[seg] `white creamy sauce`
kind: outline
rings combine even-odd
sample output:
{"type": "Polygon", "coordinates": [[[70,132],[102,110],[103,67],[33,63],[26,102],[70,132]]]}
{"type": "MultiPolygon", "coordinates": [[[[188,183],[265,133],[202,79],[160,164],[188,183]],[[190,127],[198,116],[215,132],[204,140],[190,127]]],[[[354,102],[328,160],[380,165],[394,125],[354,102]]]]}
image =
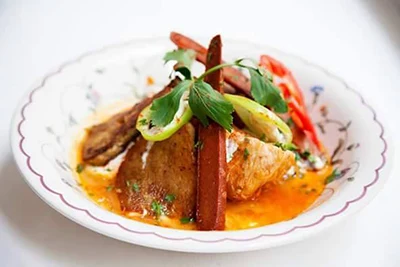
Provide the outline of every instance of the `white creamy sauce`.
{"type": "Polygon", "coordinates": [[[148,141],[146,145],[146,149],[142,155],[141,157],[142,159],[142,169],[145,169],[147,161],[147,158],[152,147],[154,143],[155,142],[148,141]]]}
{"type": "Polygon", "coordinates": [[[286,139],[284,135],[281,133],[277,127],[274,127],[273,134],[276,139],[277,142],[282,143],[286,143],[286,139]]]}
{"type": "Polygon", "coordinates": [[[97,173],[104,175],[111,175],[117,171],[123,160],[127,152],[135,143],[134,141],[129,144],[125,150],[116,157],[110,161],[107,165],[103,166],[97,166],[87,165],[86,168],[92,172],[97,173]]]}
{"type": "Polygon", "coordinates": [[[322,157],[315,156],[315,161],[313,163],[313,168],[319,170],[321,170],[323,167],[324,169],[324,167],[326,163],[325,161],[320,158],[322,157]]]}
{"type": "Polygon", "coordinates": [[[144,218],[148,213],[147,209],[143,209],[143,212],[141,218],[144,218]]]}
{"type": "Polygon", "coordinates": [[[234,154],[238,148],[238,144],[232,139],[228,138],[226,138],[226,161],[229,162],[232,160],[234,154]]]}

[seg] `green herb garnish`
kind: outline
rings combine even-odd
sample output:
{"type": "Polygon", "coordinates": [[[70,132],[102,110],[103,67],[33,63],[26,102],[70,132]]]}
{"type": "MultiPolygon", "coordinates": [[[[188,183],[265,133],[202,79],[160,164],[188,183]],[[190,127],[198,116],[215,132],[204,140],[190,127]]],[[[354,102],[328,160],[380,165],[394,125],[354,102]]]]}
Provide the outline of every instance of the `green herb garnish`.
{"type": "Polygon", "coordinates": [[[233,110],[233,105],[222,96],[222,94],[213,89],[210,84],[205,82],[204,78],[209,74],[225,67],[231,66],[235,66],[249,70],[251,78],[251,94],[256,101],[271,108],[276,112],[283,113],[288,111],[287,105],[282,97],[278,88],[273,84],[271,76],[266,70],[242,64],[243,59],[239,59],[232,63],[224,63],[209,69],[197,78],[192,77],[189,68],[194,58],[193,51],[179,49],[167,53],[164,58],[165,61],[175,60],[183,66],[178,68],[174,71],[181,73],[186,79],[181,81],[170,93],[153,101],[151,108],[150,120],[154,126],[163,127],[171,123],[175,115],[179,108],[182,96],[185,92],[189,91],[189,105],[192,112],[201,122],[206,127],[209,123],[209,119],[214,121],[227,130],[231,132],[233,120],[232,114],[233,110]]]}
{"type": "Polygon", "coordinates": [[[339,171],[335,168],[331,174],[325,179],[325,184],[328,184],[332,182],[338,177],[341,175],[340,171],[339,171]]]}
{"type": "Polygon", "coordinates": [[[136,193],[140,191],[140,186],[136,183],[135,182],[132,186],[132,189],[135,191],[133,192],[137,192],[136,193]]]}
{"type": "Polygon", "coordinates": [[[244,155],[243,155],[245,160],[247,160],[250,154],[249,150],[246,148],[244,150],[244,155]]]}
{"type": "Polygon", "coordinates": [[[251,83],[251,93],[254,99],[263,106],[267,106],[273,108],[275,112],[282,113],[286,113],[288,110],[287,104],[282,97],[278,88],[274,85],[272,81],[269,80],[265,73],[263,73],[260,69],[250,68],[246,68],[249,70],[251,83]]]}
{"type": "Polygon", "coordinates": [[[300,153],[300,156],[303,158],[308,159],[308,158],[311,154],[309,150],[305,150],[304,152],[300,153]]]}
{"type": "Polygon", "coordinates": [[[233,118],[231,114],[233,111],[233,105],[229,102],[218,92],[211,87],[211,85],[201,80],[196,80],[192,85],[190,89],[189,100],[189,105],[192,111],[205,127],[209,124],[208,118],[210,118],[217,123],[230,132],[232,128],[233,118]]]}
{"type": "Polygon", "coordinates": [[[167,194],[164,199],[166,200],[164,201],[170,202],[170,203],[174,201],[176,198],[177,197],[173,194],[167,194]]]}
{"type": "Polygon", "coordinates": [[[151,209],[155,214],[158,219],[160,216],[165,214],[165,207],[160,203],[154,200],[153,200],[151,204],[151,209]]]}
{"type": "Polygon", "coordinates": [[[164,127],[172,121],[175,115],[179,108],[180,101],[183,94],[191,86],[192,82],[191,80],[184,80],[177,85],[170,93],[153,101],[151,108],[151,123],[155,126],[160,126],[164,127]]]}
{"type": "Polygon", "coordinates": [[[180,219],[181,224],[185,224],[192,223],[196,220],[195,219],[191,217],[184,217],[180,219]]]}
{"type": "Polygon", "coordinates": [[[196,55],[196,51],[189,49],[188,50],[182,49],[178,49],[166,53],[163,59],[166,63],[170,61],[177,61],[178,64],[185,67],[190,68],[195,59],[196,55]]]}
{"type": "Polygon", "coordinates": [[[109,192],[113,190],[114,188],[114,186],[110,185],[106,187],[106,191],[109,192]]]}
{"type": "Polygon", "coordinates": [[[307,158],[310,163],[312,163],[312,164],[316,162],[316,157],[314,155],[310,154],[307,158]]]}
{"type": "Polygon", "coordinates": [[[140,125],[145,125],[149,122],[146,121],[148,120],[144,118],[140,120],[139,121],[140,125]]]}
{"type": "Polygon", "coordinates": [[[84,165],[80,163],[78,164],[77,164],[76,168],[76,172],[79,173],[81,173],[84,169],[84,165]]]}

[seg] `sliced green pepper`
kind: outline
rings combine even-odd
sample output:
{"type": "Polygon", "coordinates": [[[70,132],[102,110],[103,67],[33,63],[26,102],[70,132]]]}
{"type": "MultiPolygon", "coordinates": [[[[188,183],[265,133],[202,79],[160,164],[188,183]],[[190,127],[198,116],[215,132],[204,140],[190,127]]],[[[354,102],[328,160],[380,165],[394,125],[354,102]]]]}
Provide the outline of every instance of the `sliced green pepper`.
{"type": "Polygon", "coordinates": [[[143,109],[138,118],[136,125],[137,130],[141,133],[144,138],[149,141],[161,141],[167,139],[180,129],[184,125],[189,122],[193,115],[188,103],[188,94],[184,93],[181,99],[179,108],[171,122],[165,126],[156,126],[152,125],[151,120],[150,113],[151,115],[150,105],[143,109]]]}
{"type": "Polygon", "coordinates": [[[224,96],[228,101],[232,103],[236,112],[243,122],[248,128],[250,131],[261,139],[265,139],[269,142],[290,143],[292,140],[292,133],[290,129],[287,124],[274,113],[268,109],[254,101],[248,98],[241,96],[228,94],[224,94],[224,96]]]}

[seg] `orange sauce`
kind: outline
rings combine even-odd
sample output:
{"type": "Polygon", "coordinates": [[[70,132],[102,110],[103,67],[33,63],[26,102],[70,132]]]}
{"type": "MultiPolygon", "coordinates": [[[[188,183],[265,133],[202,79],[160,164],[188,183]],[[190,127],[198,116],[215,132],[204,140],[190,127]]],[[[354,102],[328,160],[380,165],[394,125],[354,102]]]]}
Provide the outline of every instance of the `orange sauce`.
{"type": "Polygon", "coordinates": [[[234,230],[258,227],[283,221],[289,220],[297,216],[310,207],[322,192],[325,186],[325,180],[332,172],[333,168],[329,165],[317,172],[307,172],[303,178],[290,178],[285,181],[283,181],[269,185],[261,194],[257,199],[237,202],[228,202],[226,214],[226,230],[234,230]]]}
{"type": "MultiPolygon", "coordinates": [[[[258,227],[283,221],[289,220],[296,217],[312,205],[325,188],[325,179],[334,171],[329,165],[317,172],[308,172],[301,178],[290,178],[284,181],[277,182],[269,185],[263,191],[256,199],[238,202],[228,201],[226,213],[226,230],[237,230],[258,227]]],[[[83,169],[78,175],[82,187],[90,199],[105,209],[125,217],[146,223],[157,225],[170,228],[193,230],[196,228],[194,223],[182,224],[178,218],[170,218],[163,216],[156,220],[134,212],[121,212],[118,195],[114,187],[116,173],[117,169],[111,170],[103,170],[99,172],[89,167],[83,169]]],[[[80,158],[77,158],[77,162],[80,162],[80,158]]]]}

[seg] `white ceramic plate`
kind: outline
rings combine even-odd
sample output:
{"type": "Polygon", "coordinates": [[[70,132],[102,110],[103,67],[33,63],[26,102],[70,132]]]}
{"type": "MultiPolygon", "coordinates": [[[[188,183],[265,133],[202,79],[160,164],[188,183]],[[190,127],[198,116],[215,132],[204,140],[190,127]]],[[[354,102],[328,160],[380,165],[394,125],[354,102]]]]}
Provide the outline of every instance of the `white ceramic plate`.
{"type": "MultiPolygon", "coordinates": [[[[241,42],[224,40],[224,59],[229,60],[244,56],[257,58],[262,53],[269,54],[284,62],[294,73],[304,91],[314,121],[318,126],[322,140],[334,157],[342,174],[336,181],[330,184],[310,209],[294,219],[264,227],[240,231],[206,232],[175,230],[145,224],[124,218],[104,210],[88,199],[78,185],[73,174],[75,166],[71,166],[70,158],[71,148],[77,133],[86,125],[85,119],[97,108],[122,99],[136,99],[149,90],[159,90],[167,82],[170,66],[163,66],[162,55],[175,47],[167,38],[136,40],[85,54],[77,59],[66,63],[44,77],[22,100],[16,110],[11,129],[12,147],[15,159],[28,184],[49,205],[73,221],[102,234],[131,243],[168,250],[215,253],[254,250],[287,244],[307,237],[331,226],[366,205],[378,192],[388,177],[393,146],[388,142],[387,132],[374,111],[357,91],[351,88],[342,80],[320,67],[299,58],[269,47],[241,42]],[[145,78],[150,75],[155,79],[156,85],[147,86],[145,78]]],[[[209,40],[198,38],[204,45],[209,40]]]]}

